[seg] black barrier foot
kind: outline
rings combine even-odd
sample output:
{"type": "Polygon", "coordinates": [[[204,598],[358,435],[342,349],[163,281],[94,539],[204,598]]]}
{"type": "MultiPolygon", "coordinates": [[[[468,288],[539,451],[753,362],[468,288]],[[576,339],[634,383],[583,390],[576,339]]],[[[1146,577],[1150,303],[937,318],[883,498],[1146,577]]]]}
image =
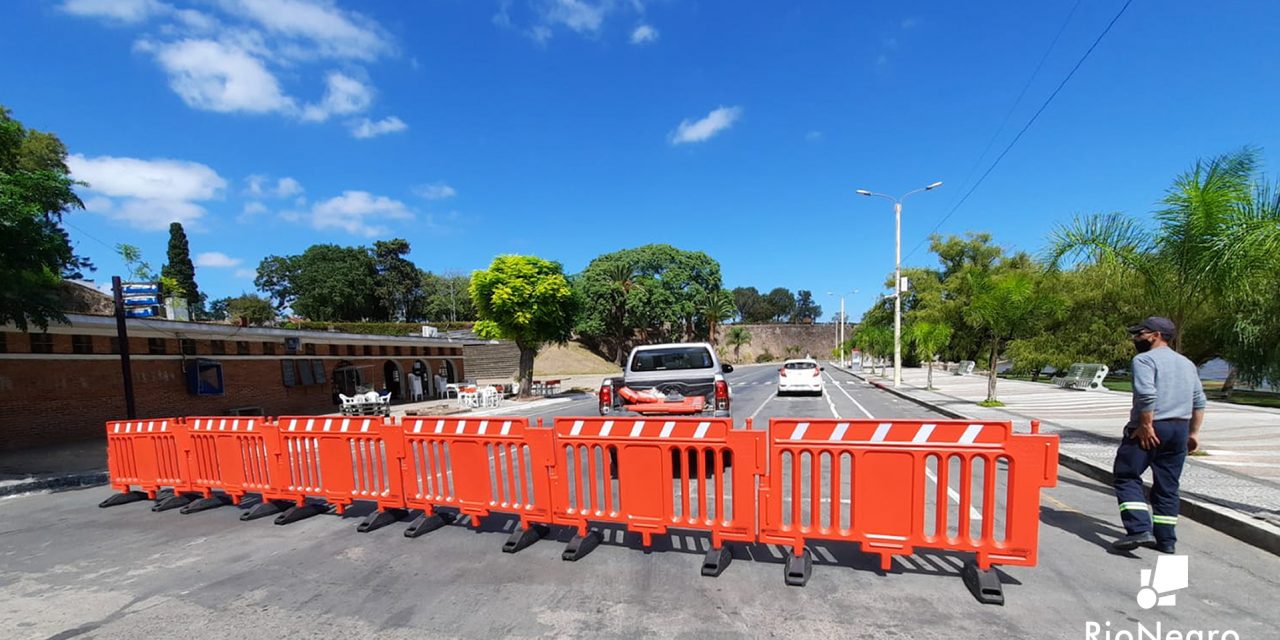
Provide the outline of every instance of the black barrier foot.
{"type": "Polygon", "coordinates": [[[809,550],[805,547],[803,555],[797,556],[793,554],[788,554],[785,566],[785,583],[789,586],[805,586],[810,577],[812,569],[812,556],[809,550]]]}
{"type": "Polygon", "coordinates": [[[100,503],[98,507],[105,508],[144,500],[148,497],[145,492],[137,491],[126,492],[114,494],[100,503]]]}
{"type": "Polygon", "coordinates": [[[531,545],[540,539],[548,535],[550,531],[549,527],[543,525],[535,524],[526,529],[518,529],[512,533],[504,544],[502,551],[505,553],[515,553],[531,545]]]}
{"type": "Polygon", "coordinates": [[[728,567],[732,560],[732,552],[726,544],[718,549],[710,549],[704,558],[701,570],[701,575],[711,577],[718,577],[728,567]]]}
{"type": "Polygon", "coordinates": [[[286,525],[324,512],[328,509],[327,505],[315,503],[307,503],[292,506],[274,520],[274,524],[279,525],[286,525]]]}
{"type": "Polygon", "coordinates": [[[965,584],[979,602],[985,604],[1004,605],[1004,598],[1002,585],[996,572],[992,569],[984,570],[980,569],[974,561],[970,560],[964,564],[961,574],[965,584]]]}
{"type": "Polygon", "coordinates": [[[404,536],[410,538],[415,538],[440,528],[455,521],[456,517],[452,514],[447,512],[437,512],[429,516],[425,514],[418,517],[405,531],[404,536]]]}
{"type": "Polygon", "coordinates": [[[157,501],[157,503],[150,509],[154,512],[159,512],[182,507],[192,502],[194,498],[190,495],[178,494],[167,495],[157,501]]]}
{"type": "Polygon", "coordinates": [[[590,531],[584,536],[575,534],[574,537],[570,540],[562,554],[562,560],[569,561],[576,561],[586,556],[600,544],[602,539],[600,533],[596,531],[590,531]]]}
{"type": "Polygon", "coordinates": [[[253,520],[278,513],[292,506],[293,503],[286,501],[264,501],[255,505],[246,512],[241,514],[240,520],[245,521],[253,520]]]}
{"type": "Polygon", "coordinates": [[[403,509],[393,508],[371,512],[357,527],[357,531],[362,533],[372,531],[392,523],[398,521],[407,515],[407,511],[403,509]]]}
{"type": "Polygon", "coordinates": [[[185,515],[230,504],[232,500],[227,496],[214,496],[206,498],[200,498],[181,508],[180,513],[185,515]]]}

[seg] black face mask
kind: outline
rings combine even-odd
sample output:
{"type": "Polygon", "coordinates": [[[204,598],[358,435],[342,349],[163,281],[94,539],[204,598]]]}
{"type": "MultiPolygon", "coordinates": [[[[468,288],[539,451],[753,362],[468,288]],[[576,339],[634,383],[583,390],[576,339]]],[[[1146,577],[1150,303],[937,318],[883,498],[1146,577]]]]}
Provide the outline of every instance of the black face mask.
{"type": "Polygon", "coordinates": [[[1133,343],[1137,352],[1142,353],[1149,351],[1152,347],[1152,342],[1148,340],[1142,339],[1134,339],[1133,343]]]}

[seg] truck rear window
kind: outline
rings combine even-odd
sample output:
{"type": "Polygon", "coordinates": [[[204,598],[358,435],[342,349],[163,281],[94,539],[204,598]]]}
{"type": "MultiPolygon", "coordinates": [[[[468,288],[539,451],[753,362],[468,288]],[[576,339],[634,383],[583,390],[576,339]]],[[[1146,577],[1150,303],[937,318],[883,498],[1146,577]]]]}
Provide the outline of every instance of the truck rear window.
{"type": "Polygon", "coordinates": [[[683,370],[713,368],[712,354],[705,347],[674,347],[640,351],[635,354],[630,365],[630,370],[634,372],[683,370]]]}

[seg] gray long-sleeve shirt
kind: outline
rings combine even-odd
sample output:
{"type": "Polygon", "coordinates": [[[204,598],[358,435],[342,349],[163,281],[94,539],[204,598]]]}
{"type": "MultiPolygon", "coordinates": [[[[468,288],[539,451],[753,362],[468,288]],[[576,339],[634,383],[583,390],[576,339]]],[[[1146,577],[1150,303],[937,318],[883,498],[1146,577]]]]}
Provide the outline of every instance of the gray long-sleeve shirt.
{"type": "Polygon", "coordinates": [[[1175,419],[1189,419],[1194,409],[1203,409],[1206,404],[1204,392],[1195,365],[1186,357],[1167,347],[1161,347],[1136,355],[1132,361],[1133,391],[1133,406],[1130,420],[1138,423],[1141,413],[1152,412],[1154,420],[1175,419]]]}

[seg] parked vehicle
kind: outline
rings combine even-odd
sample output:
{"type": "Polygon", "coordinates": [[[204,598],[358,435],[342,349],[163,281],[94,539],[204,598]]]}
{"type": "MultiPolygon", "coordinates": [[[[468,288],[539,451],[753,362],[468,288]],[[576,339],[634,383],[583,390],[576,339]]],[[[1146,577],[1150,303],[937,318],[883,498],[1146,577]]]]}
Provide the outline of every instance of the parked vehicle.
{"type": "Polygon", "coordinates": [[[777,393],[780,397],[789,393],[811,393],[822,396],[824,387],[821,373],[824,369],[817,361],[810,358],[786,360],[779,370],[777,393]]]}
{"type": "Polygon", "coordinates": [[[605,379],[602,383],[599,394],[599,411],[601,415],[703,415],[728,418],[731,414],[731,389],[723,374],[734,371],[732,365],[721,364],[712,346],[707,343],[676,343],[638,346],[628,356],[623,376],[605,379]]]}

